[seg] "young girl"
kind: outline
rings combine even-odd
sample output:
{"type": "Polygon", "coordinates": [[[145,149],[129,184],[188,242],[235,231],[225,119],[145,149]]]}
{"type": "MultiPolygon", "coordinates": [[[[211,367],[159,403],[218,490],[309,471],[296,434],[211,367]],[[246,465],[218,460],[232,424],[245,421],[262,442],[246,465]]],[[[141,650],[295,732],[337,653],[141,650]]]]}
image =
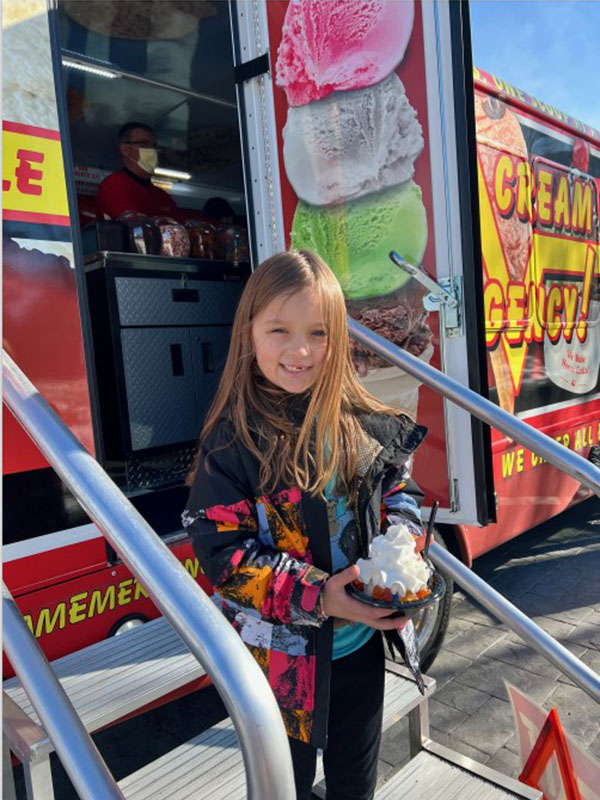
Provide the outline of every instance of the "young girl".
{"type": "Polygon", "coordinates": [[[199,562],[215,590],[215,600],[261,666],[278,701],[290,741],[298,800],[310,798],[316,767],[317,748],[323,749],[328,800],[373,797],[381,729],[384,680],[384,653],[380,631],[396,629],[404,623],[387,618],[388,612],[362,603],[348,595],[344,587],[358,576],[357,558],[368,554],[369,542],[387,524],[402,521],[420,536],[419,490],[409,485],[406,463],[426,432],[408,417],[377,402],[357,381],[351,359],[343,294],[333,273],[317,254],[303,251],[277,254],[261,264],[248,280],[235,316],[229,353],[220,386],[203,428],[184,524],[190,530],[199,562]]]}

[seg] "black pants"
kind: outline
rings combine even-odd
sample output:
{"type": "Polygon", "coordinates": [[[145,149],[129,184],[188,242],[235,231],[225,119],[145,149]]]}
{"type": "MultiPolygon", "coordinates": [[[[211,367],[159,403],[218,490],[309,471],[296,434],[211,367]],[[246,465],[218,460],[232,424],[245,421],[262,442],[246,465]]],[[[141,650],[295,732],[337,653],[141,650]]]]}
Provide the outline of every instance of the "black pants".
{"type": "MultiPolygon", "coordinates": [[[[378,755],[381,737],[384,684],[384,654],[381,634],[375,633],[363,647],[343,658],[332,661],[328,734],[328,745],[323,755],[328,800],[369,800],[373,798],[376,784],[378,755]]],[[[290,738],[290,742],[297,796],[297,800],[309,800],[316,770],[317,749],[307,744],[290,738]]]]}

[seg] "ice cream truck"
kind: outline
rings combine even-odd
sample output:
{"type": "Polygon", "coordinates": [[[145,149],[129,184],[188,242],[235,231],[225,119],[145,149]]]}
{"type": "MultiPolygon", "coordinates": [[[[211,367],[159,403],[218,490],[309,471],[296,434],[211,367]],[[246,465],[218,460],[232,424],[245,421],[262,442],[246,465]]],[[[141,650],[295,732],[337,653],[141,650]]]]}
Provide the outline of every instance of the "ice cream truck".
{"type": "MultiPolygon", "coordinates": [[[[325,0],[278,2],[150,2],[3,0],[3,147],[4,349],[199,582],[204,580],[180,521],[197,433],[219,380],[235,307],[247,275],[264,258],[287,247],[316,249],[331,265],[344,291],[350,316],[583,455],[600,439],[599,231],[600,133],[471,64],[468,4],[325,0]],[[97,207],[98,186],[122,167],[117,131],[131,121],[148,127],[157,142],[160,164],[150,179],[176,202],[178,218],[154,219],[134,207],[110,220],[97,207]],[[389,259],[392,250],[415,268],[410,275],[389,259]]],[[[153,604],[10,413],[4,409],[4,579],[48,658],[55,658],[157,616],[153,604]]],[[[412,469],[425,494],[424,518],[437,500],[439,538],[466,563],[588,496],[577,483],[523,447],[490,429],[355,342],[352,355],[358,373],[372,394],[416,417],[430,431],[412,469]]],[[[451,594],[416,620],[424,666],[431,663],[443,640],[451,594]]]]}

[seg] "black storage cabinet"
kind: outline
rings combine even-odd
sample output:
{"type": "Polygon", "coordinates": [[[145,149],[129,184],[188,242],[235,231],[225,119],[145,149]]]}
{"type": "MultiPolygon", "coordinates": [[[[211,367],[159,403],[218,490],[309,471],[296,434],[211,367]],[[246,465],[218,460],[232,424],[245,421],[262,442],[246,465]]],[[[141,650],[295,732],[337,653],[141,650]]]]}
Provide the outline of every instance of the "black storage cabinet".
{"type": "Polygon", "coordinates": [[[148,256],[101,253],[87,263],[87,284],[93,343],[101,437],[99,459],[110,474],[129,491],[171,485],[182,481],[191,465],[196,441],[205,413],[215,394],[228,351],[232,321],[242,289],[241,274],[225,262],[204,262],[148,256]]]}

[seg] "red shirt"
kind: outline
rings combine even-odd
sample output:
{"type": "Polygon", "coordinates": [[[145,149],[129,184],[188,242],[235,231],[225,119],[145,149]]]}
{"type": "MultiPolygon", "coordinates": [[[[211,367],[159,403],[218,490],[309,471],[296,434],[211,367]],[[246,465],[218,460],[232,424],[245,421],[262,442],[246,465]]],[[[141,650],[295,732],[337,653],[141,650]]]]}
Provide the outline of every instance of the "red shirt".
{"type": "Polygon", "coordinates": [[[172,198],[163,190],[153,185],[150,181],[138,177],[128,170],[123,169],[108,176],[100,185],[97,196],[97,216],[103,219],[105,214],[114,219],[126,211],[134,211],[151,216],[162,215],[177,217],[178,213],[177,206],[172,198]]]}

